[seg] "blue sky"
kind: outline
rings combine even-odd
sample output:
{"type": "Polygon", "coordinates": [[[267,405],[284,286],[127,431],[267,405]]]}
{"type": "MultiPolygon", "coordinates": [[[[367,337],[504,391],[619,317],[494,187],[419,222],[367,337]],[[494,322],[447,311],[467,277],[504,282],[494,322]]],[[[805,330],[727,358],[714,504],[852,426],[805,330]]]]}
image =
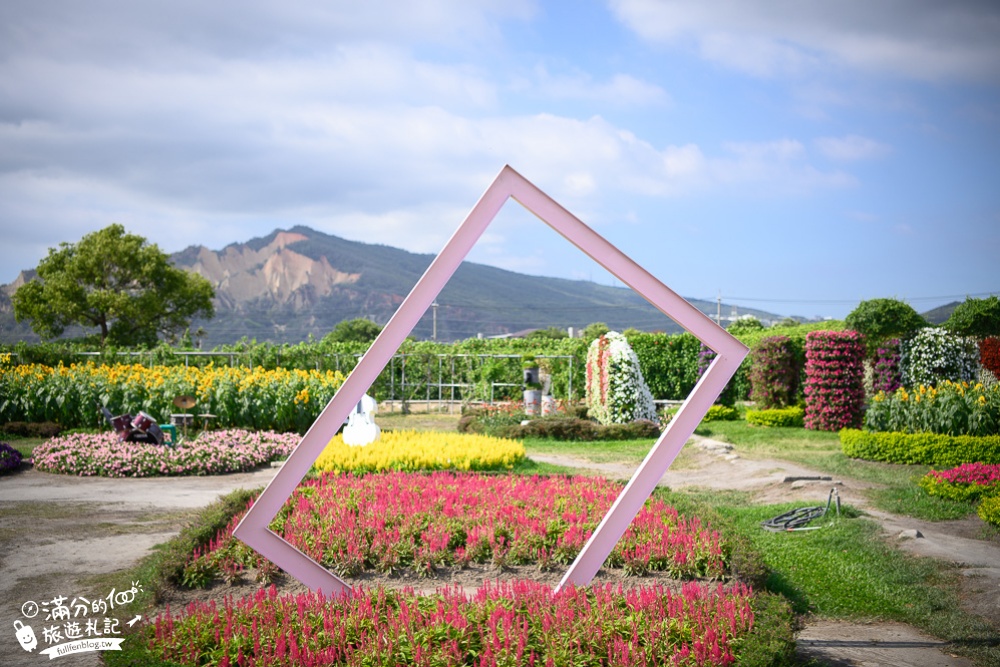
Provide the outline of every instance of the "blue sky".
{"type": "MultiPolygon", "coordinates": [[[[956,299],[1000,293],[1000,5],[994,2],[899,0],[880,2],[623,0],[566,2],[519,0],[437,0],[411,3],[148,0],[141,3],[53,1],[0,3],[0,283],[10,282],[54,247],[117,221],[171,253],[197,243],[214,249],[300,224],[342,237],[437,253],[502,166],[508,163],[683,296],[723,300],[787,315],[844,317],[863,298],[901,297],[921,312],[956,299]]],[[[531,274],[614,282],[611,278],[511,201],[469,258],[531,274]]]]}

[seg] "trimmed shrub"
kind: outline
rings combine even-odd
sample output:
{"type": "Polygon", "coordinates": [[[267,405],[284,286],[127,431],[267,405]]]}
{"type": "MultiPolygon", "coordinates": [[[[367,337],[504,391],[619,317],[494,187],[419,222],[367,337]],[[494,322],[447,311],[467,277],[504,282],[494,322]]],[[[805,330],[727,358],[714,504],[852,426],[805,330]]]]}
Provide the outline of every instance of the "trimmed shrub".
{"type": "Polygon", "coordinates": [[[860,426],[863,417],[864,389],[863,385],[865,349],[864,336],[856,331],[815,331],[808,334],[806,340],[805,427],[814,430],[836,431],[841,429],[860,426]]]}
{"type": "Polygon", "coordinates": [[[978,516],[985,522],[1000,527],[1000,495],[984,499],[980,504],[977,510],[978,516]]]}
{"type": "Polygon", "coordinates": [[[847,457],[903,464],[919,464],[939,466],[956,466],[970,462],[993,464],[1000,463],[1000,436],[953,436],[929,433],[873,432],[854,429],[845,429],[840,432],[841,450],[847,457]]]}
{"type": "Polygon", "coordinates": [[[624,336],[617,332],[609,332],[593,342],[588,349],[586,369],[587,382],[586,389],[586,400],[591,416],[603,424],[626,423],[641,419],[656,420],[656,413],[652,395],[646,383],[635,353],[624,336]]]}
{"type": "Polygon", "coordinates": [[[746,414],[746,421],[752,425],[766,427],[803,427],[804,423],[804,411],[801,407],[795,406],[786,408],[762,410],[748,410],[746,414]]]}
{"type": "Polygon", "coordinates": [[[908,387],[915,387],[920,385],[933,386],[947,380],[955,382],[975,381],[980,354],[974,339],[954,335],[941,328],[928,328],[922,330],[912,339],[904,342],[901,347],[902,385],[908,387]]]}
{"type": "Polygon", "coordinates": [[[967,463],[951,469],[941,471],[931,470],[919,480],[919,486],[930,495],[958,501],[972,501],[1000,493],[1000,464],[967,463]]]}
{"type": "Polygon", "coordinates": [[[796,357],[791,340],[786,336],[773,336],[762,339],[751,353],[750,377],[751,385],[751,398],[760,409],[781,408],[794,404],[798,390],[799,370],[796,364],[796,357]]]}
{"type": "Polygon", "coordinates": [[[20,466],[23,458],[20,452],[7,443],[0,442],[0,473],[15,470],[20,466]]]}
{"type": "Polygon", "coordinates": [[[574,417],[556,416],[528,420],[524,425],[519,421],[511,423],[494,423],[486,424],[473,415],[467,415],[459,421],[459,431],[467,433],[483,433],[498,437],[511,439],[538,438],[568,441],[655,439],[659,437],[661,430],[657,423],[649,420],[639,420],[625,424],[603,425],[593,421],[574,417]]]}
{"type": "Polygon", "coordinates": [[[877,298],[861,302],[845,319],[845,324],[849,329],[862,333],[874,352],[874,347],[890,338],[907,338],[917,331],[928,325],[927,321],[914,310],[912,306],[900,300],[891,298],[877,298]]]}
{"type": "Polygon", "coordinates": [[[711,406],[702,421],[704,422],[719,421],[734,421],[739,419],[739,411],[735,408],[724,405],[715,404],[711,406]]]}
{"type": "Polygon", "coordinates": [[[666,400],[683,400],[689,395],[700,376],[698,365],[701,346],[700,341],[689,333],[674,334],[635,332],[626,336],[628,343],[632,348],[637,358],[643,377],[655,399],[666,400]]]}

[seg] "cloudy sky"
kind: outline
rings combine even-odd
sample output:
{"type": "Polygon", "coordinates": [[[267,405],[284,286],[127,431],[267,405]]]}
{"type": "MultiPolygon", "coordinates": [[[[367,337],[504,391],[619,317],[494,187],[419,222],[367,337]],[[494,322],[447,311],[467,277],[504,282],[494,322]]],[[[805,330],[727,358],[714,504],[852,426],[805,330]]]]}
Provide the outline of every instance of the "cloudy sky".
{"type": "MultiPolygon", "coordinates": [[[[985,1],[639,0],[429,0],[421,2],[269,0],[214,1],[8,0],[0,4],[0,281],[8,283],[56,246],[117,221],[171,253],[197,243],[216,249],[300,224],[342,237],[437,253],[503,165],[508,163],[683,296],[732,301],[782,314],[845,316],[862,298],[897,297],[924,311],[948,301],[1000,291],[1000,4],[985,1]]],[[[612,282],[611,278],[511,201],[470,258],[527,273],[612,282]]]]}

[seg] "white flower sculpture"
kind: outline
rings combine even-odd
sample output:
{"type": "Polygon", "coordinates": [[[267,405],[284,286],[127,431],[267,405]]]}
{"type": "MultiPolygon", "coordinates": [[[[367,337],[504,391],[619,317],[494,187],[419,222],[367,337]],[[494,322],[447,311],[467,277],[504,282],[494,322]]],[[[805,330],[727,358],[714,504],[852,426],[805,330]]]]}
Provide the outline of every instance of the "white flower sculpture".
{"type": "Polygon", "coordinates": [[[588,350],[586,399],[590,415],[602,424],[627,423],[641,419],[656,421],[656,410],[651,392],[644,378],[636,355],[623,334],[612,331],[592,342],[588,350]]]}

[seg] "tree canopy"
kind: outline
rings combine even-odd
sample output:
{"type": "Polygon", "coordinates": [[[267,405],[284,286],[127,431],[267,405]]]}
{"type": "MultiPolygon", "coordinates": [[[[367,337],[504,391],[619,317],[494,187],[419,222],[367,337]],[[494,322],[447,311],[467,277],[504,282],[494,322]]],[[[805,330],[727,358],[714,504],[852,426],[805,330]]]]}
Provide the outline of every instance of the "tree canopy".
{"type": "Polygon", "coordinates": [[[981,299],[977,298],[968,298],[956,307],[947,321],[943,324],[944,328],[956,334],[981,338],[992,336],[1000,336],[1000,299],[996,295],[981,299]]]}
{"type": "Polygon", "coordinates": [[[889,298],[878,298],[861,302],[845,319],[846,326],[865,335],[870,349],[880,342],[893,338],[908,338],[920,329],[928,326],[928,322],[908,304],[900,300],[889,298]]]}
{"type": "Polygon", "coordinates": [[[356,318],[339,322],[323,339],[329,342],[342,342],[347,343],[351,342],[368,343],[374,341],[381,331],[382,327],[373,321],[363,318],[356,318]]]}
{"type": "Polygon", "coordinates": [[[62,243],[41,260],[36,270],[38,276],[18,289],[12,297],[15,316],[18,321],[28,320],[33,330],[44,339],[56,338],[72,325],[99,329],[100,344],[131,345],[151,345],[156,343],[158,336],[176,334],[187,328],[195,315],[209,318],[214,315],[212,285],[203,277],[174,267],[165,253],[142,237],[127,233],[121,224],[113,224],[103,229],[86,235],[77,243],[62,243]]]}

